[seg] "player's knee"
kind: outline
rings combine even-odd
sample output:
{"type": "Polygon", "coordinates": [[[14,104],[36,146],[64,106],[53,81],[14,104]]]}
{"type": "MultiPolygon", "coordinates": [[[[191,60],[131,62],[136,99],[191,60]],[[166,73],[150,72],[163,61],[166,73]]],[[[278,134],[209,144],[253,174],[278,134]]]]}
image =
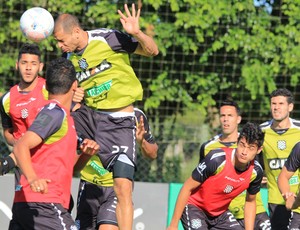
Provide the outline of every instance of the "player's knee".
{"type": "Polygon", "coordinates": [[[131,198],[132,194],[132,185],[133,187],[132,181],[129,180],[124,178],[115,178],[114,181],[114,190],[117,197],[119,201],[119,199],[121,199],[123,200],[131,198]]]}

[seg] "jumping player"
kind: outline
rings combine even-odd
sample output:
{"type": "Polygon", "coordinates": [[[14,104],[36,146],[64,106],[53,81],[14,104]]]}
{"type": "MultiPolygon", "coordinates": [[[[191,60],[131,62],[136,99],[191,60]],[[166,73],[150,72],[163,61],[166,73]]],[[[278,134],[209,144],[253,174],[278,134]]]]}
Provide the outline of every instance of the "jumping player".
{"type": "Polygon", "coordinates": [[[111,29],[98,29],[90,31],[84,31],[76,17],[69,14],[63,14],[59,15],[55,22],[54,35],[59,47],[64,53],[68,53],[67,57],[71,60],[76,69],[78,82],[84,90],[85,98],[84,96],[85,104],[96,111],[95,116],[95,122],[97,129],[95,135],[95,140],[101,147],[99,152],[99,156],[103,165],[106,170],[112,171],[114,180],[114,188],[117,198],[117,217],[120,230],[132,230],[133,216],[132,191],[136,160],[135,145],[135,118],[132,104],[137,100],[141,100],[143,93],[142,87],[131,66],[129,60],[129,54],[132,53],[150,57],[158,54],[158,50],[157,46],[152,38],[141,31],[139,25],[140,9],[136,10],[133,3],[131,13],[125,3],[125,9],[126,15],[119,10],[120,20],[124,29],[127,34],[111,29]]]}
{"type": "MultiPolygon", "coordinates": [[[[106,170],[103,166],[98,156],[94,155],[85,165],[79,164],[76,165],[76,170],[81,170],[80,172],[81,178],[79,186],[77,202],[77,207],[76,224],[79,229],[115,230],[118,230],[118,225],[116,215],[116,196],[113,187],[113,178],[112,173],[106,170]]],[[[151,159],[155,159],[157,156],[157,151],[158,147],[151,132],[146,116],[140,109],[134,108],[135,115],[138,122],[136,136],[137,142],[144,156],[151,159]]],[[[89,138],[93,138],[94,132],[93,110],[85,106],[81,106],[76,112],[72,114],[77,132],[80,133],[89,138]]]]}

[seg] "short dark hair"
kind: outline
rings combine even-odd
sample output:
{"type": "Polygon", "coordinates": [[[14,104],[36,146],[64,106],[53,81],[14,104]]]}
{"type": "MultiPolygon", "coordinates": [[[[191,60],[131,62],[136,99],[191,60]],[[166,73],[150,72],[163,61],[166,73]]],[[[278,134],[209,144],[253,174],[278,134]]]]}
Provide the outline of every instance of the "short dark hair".
{"type": "Polygon", "coordinates": [[[238,115],[241,115],[241,111],[240,108],[236,102],[232,100],[226,100],[222,101],[219,107],[219,111],[221,108],[221,107],[226,106],[231,106],[235,107],[236,111],[238,115]]]}
{"type": "Polygon", "coordinates": [[[280,88],[275,90],[270,94],[270,99],[277,96],[283,96],[287,98],[287,99],[288,104],[294,103],[294,97],[292,93],[288,89],[284,88],[280,88]]]}
{"type": "Polygon", "coordinates": [[[262,131],[259,125],[255,123],[247,122],[243,127],[240,133],[238,138],[238,142],[240,141],[243,136],[246,140],[248,144],[257,144],[259,148],[260,147],[263,145],[265,133],[262,131]]]}
{"type": "Polygon", "coordinates": [[[70,89],[73,83],[77,80],[76,77],[76,72],[74,67],[71,61],[65,58],[61,57],[58,57],[60,58],[55,59],[48,64],[46,71],[46,88],[50,94],[58,95],[67,93],[70,89]]]}
{"type": "MultiPolygon", "coordinates": [[[[77,17],[71,14],[63,13],[58,16],[55,21],[55,28],[60,25],[64,32],[72,32],[72,31],[74,27],[78,27],[82,29],[81,25],[77,17]]],[[[56,29],[55,30],[56,32],[56,29]]]]}
{"type": "Polygon", "coordinates": [[[34,44],[27,43],[23,44],[19,51],[18,57],[18,61],[19,59],[20,61],[22,54],[28,54],[37,55],[39,59],[40,62],[41,60],[41,52],[38,45],[34,44]]]}

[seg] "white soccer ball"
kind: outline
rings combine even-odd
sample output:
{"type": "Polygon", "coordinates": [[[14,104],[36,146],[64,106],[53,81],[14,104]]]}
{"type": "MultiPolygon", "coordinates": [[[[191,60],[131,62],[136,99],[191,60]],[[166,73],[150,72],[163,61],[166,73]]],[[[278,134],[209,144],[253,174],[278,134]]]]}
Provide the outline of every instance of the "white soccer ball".
{"type": "Polygon", "coordinates": [[[46,9],[39,7],[34,7],[25,11],[22,15],[20,19],[20,28],[23,34],[29,39],[35,42],[39,42],[45,39],[52,34],[54,27],[54,20],[52,16],[46,9]]]}

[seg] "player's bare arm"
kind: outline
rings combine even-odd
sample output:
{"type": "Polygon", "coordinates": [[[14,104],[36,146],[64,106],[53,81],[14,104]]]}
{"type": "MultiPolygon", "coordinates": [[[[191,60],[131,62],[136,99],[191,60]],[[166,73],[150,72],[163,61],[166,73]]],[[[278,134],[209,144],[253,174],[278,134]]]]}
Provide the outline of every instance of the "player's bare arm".
{"type": "Polygon", "coordinates": [[[124,15],[121,10],[118,10],[118,14],[120,15],[120,21],[125,31],[129,34],[136,38],[139,43],[138,47],[137,48],[134,53],[137,54],[150,57],[150,56],[154,56],[158,55],[159,51],[157,46],[153,38],[147,35],[143,32],[140,29],[139,21],[141,9],[136,10],[135,8],[135,4],[132,4],[132,8],[131,13],[128,8],[127,4],[124,5],[125,13],[124,15]]]}
{"type": "Polygon", "coordinates": [[[169,226],[167,229],[168,230],[177,230],[178,228],[178,224],[185,206],[186,206],[189,197],[194,189],[201,185],[202,184],[196,181],[191,177],[183,184],[183,185],[178,196],[176,203],[175,209],[169,226]]]}
{"type": "Polygon", "coordinates": [[[88,139],[84,139],[82,143],[79,148],[82,153],[83,154],[77,155],[77,159],[75,164],[74,167],[74,172],[80,172],[85,166],[91,157],[99,151],[100,147],[95,141],[88,139]]]}
{"type": "Polygon", "coordinates": [[[254,195],[252,195],[247,192],[245,205],[244,209],[244,213],[245,229],[254,229],[254,226],[256,214],[256,194],[254,195]]]}
{"type": "Polygon", "coordinates": [[[287,170],[286,166],[284,166],[279,174],[277,184],[278,182],[278,187],[286,203],[286,206],[287,210],[291,210],[294,204],[295,200],[295,195],[294,193],[290,191],[289,179],[293,176],[294,172],[291,172],[287,170]]]}
{"type": "Polygon", "coordinates": [[[137,125],[136,134],[136,138],[139,145],[141,149],[143,156],[144,156],[150,159],[156,159],[157,155],[158,145],[155,143],[151,143],[147,142],[144,138],[144,136],[146,133],[146,131],[144,125],[144,119],[142,115],[140,118],[139,124],[137,125]]]}
{"type": "Polygon", "coordinates": [[[13,128],[6,128],[3,130],[3,134],[8,145],[13,146],[15,144],[16,140],[13,135],[13,128]]]}
{"type": "Polygon", "coordinates": [[[22,171],[26,178],[29,184],[32,191],[36,192],[47,193],[48,191],[48,186],[47,184],[51,182],[52,181],[46,178],[39,178],[37,174],[35,172],[32,165],[30,150],[31,149],[39,145],[43,141],[42,138],[35,133],[31,131],[27,131],[24,135],[24,136],[19,139],[14,146],[13,150],[13,154],[14,153],[19,167],[22,171]]]}

